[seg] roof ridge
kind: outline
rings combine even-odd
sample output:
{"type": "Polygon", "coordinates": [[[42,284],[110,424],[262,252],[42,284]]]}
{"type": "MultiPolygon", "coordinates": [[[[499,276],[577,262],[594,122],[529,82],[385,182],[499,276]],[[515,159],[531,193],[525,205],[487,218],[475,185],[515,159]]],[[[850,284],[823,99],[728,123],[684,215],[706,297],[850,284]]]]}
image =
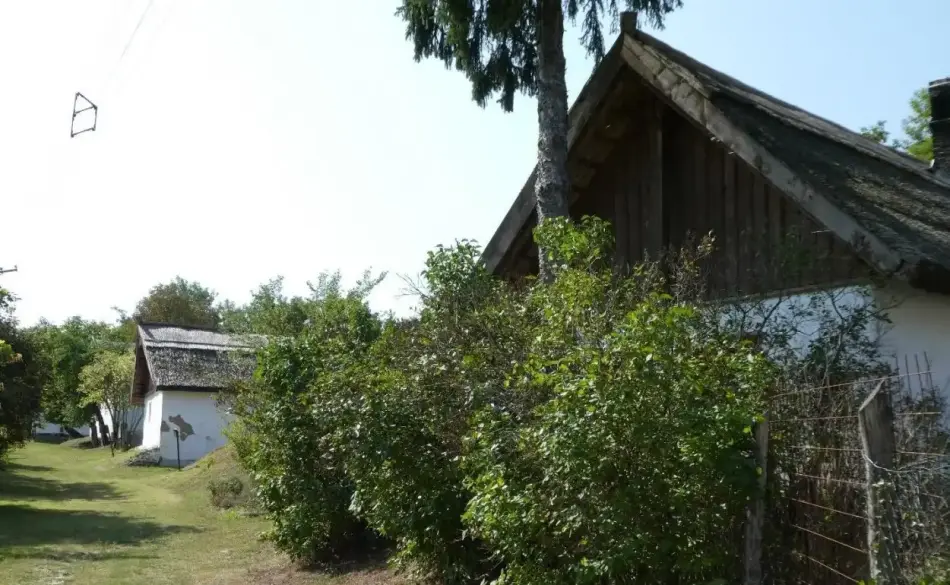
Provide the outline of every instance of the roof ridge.
{"type": "Polygon", "coordinates": [[[208,327],[192,325],[182,325],[169,322],[149,321],[137,321],[137,325],[141,327],[169,327],[190,330],[207,331],[209,332],[227,334],[227,333],[221,331],[215,327],[208,327]]]}

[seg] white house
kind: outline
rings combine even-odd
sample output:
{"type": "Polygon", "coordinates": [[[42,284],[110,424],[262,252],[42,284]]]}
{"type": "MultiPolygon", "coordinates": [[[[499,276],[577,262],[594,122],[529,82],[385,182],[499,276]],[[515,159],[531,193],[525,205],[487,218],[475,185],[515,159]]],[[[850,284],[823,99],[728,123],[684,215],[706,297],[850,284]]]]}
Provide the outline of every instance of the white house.
{"type": "Polygon", "coordinates": [[[88,435],[89,429],[86,425],[77,428],[67,427],[46,421],[42,416],[34,425],[34,436],[73,436],[88,435]]]}
{"type": "Polygon", "coordinates": [[[135,372],[131,390],[133,403],[142,405],[144,411],[141,449],[159,448],[162,465],[175,465],[179,459],[183,464],[192,462],[226,443],[223,431],[231,418],[219,409],[216,402],[216,395],[235,381],[250,378],[256,366],[256,350],[265,340],[260,336],[234,336],[206,329],[163,324],[142,323],[138,326],[135,353],[135,372]]]}
{"type": "MultiPolygon", "coordinates": [[[[717,246],[706,267],[710,297],[772,299],[818,291],[868,290],[879,306],[887,307],[892,326],[880,338],[882,349],[908,373],[929,367],[933,383],[950,400],[950,78],[930,83],[934,160],[926,163],[758,90],[704,64],[636,28],[635,14],[622,17],[620,34],[577,97],[569,112],[569,209],[571,216],[595,215],[611,221],[616,241],[615,260],[621,269],[686,243],[689,235],[715,234],[717,246]],[[775,261],[786,252],[789,234],[795,240],[793,248],[808,252],[809,260],[791,271],[775,261]]],[[[531,232],[537,221],[534,190],[537,167],[530,175],[486,247],[482,259],[493,273],[515,280],[538,271],[538,256],[531,232]]],[[[861,87],[840,99],[861,99],[861,87]]]]}

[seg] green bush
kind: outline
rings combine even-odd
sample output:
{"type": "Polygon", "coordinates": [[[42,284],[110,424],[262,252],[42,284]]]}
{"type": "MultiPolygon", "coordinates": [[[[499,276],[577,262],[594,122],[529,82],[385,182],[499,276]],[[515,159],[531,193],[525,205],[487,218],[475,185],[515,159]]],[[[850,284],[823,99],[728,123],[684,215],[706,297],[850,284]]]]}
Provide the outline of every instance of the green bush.
{"type": "Polygon", "coordinates": [[[686,286],[698,268],[687,254],[674,269],[654,264],[637,267],[629,278],[611,268],[609,225],[588,217],[578,226],[564,220],[548,222],[536,235],[553,256],[554,280],[514,286],[490,275],[479,261],[479,247],[464,241],[428,255],[417,318],[383,322],[370,312],[360,296],[328,295],[307,308],[311,325],[269,344],[260,354],[256,379],[236,393],[233,407],[239,418],[229,433],[241,461],[251,473],[260,503],[274,521],[272,540],[293,557],[312,561],[331,558],[358,542],[365,525],[396,543],[395,564],[431,580],[456,585],[498,580],[522,584],[592,582],[683,582],[735,576],[734,528],[757,476],[749,461],[750,429],[761,410],[760,396],[771,372],[764,359],[721,329],[717,314],[689,301],[702,295],[686,286]]]}
{"type": "MultiPolygon", "coordinates": [[[[530,348],[508,379],[512,394],[528,397],[533,408],[517,410],[496,402],[474,416],[463,459],[466,485],[473,494],[465,514],[466,525],[489,545],[504,566],[502,581],[524,585],[555,583],[704,583],[719,577],[736,577],[739,569],[735,536],[758,473],[750,462],[751,426],[759,413],[772,370],[763,358],[732,336],[717,333],[709,315],[665,292],[682,288],[657,265],[638,267],[633,278],[618,278],[606,261],[611,241],[605,223],[587,218],[579,229],[563,221],[552,221],[536,233],[552,252],[556,268],[554,282],[532,288],[524,305],[542,316],[532,331],[530,348]]],[[[695,271],[684,256],[676,273],[687,277],[695,271]]]]}
{"type": "Polygon", "coordinates": [[[211,479],[208,484],[211,503],[214,507],[221,508],[231,508],[238,504],[241,495],[244,489],[244,484],[240,479],[234,476],[227,476],[227,477],[211,479]]]}
{"type": "Polygon", "coordinates": [[[31,437],[34,423],[39,414],[41,389],[45,380],[44,373],[37,355],[38,349],[33,339],[18,328],[12,312],[15,297],[0,287],[0,464],[11,449],[21,446],[31,437]]]}
{"type": "Polygon", "coordinates": [[[349,510],[353,487],[344,470],[344,453],[338,448],[340,437],[351,425],[352,409],[346,397],[359,394],[351,382],[357,377],[347,374],[359,365],[361,357],[379,334],[379,319],[371,313],[361,298],[331,293],[312,302],[309,325],[296,337],[276,339],[259,353],[255,381],[237,389],[231,406],[241,419],[230,434],[242,465],[248,470],[256,488],[256,500],[273,520],[273,527],[268,536],[293,558],[308,563],[332,560],[346,554],[365,537],[363,524],[349,510]]]}
{"type": "Polygon", "coordinates": [[[503,283],[491,277],[478,261],[479,249],[467,241],[450,248],[440,249],[428,255],[419,319],[389,326],[374,348],[372,374],[366,378],[357,429],[349,444],[348,472],[355,486],[353,509],[379,532],[397,542],[396,564],[445,583],[476,582],[492,573],[488,549],[466,532],[461,517],[471,493],[465,487],[460,461],[463,438],[468,431],[470,416],[484,405],[503,396],[505,374],[518,359],[524,344],[516,298],[503,283]]]}

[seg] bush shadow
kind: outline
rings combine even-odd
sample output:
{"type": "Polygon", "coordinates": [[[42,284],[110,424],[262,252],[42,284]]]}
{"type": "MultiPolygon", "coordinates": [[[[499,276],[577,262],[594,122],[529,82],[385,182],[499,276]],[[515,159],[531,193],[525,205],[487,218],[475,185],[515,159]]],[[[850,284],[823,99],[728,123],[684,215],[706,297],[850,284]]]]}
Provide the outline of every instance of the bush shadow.
{"type": "Polygon", "coordinates": [[[20,551],[14,551],[6,553],[0,552],[0,557],[12,560],[18,559],[39,560],[53,562],[90,562],[121,559],[157,559],[157,555],[136,554],[126,551],[65,551],[40,548],[36,550],[20,551]]]}
{"type": "Polygon", "coordinates": [[[38,471],[30,468],[40,466],[24,466],[17,464],[11,464],[10,468],[0,471],[0,499],[20,500],[25,501],[42,500],[116,500],[125,497],[110,484],[98,482],[63,482],[58,480],[20,474],[15,471],[38,471]]]}
{"type": "Polygon", "coordinates": [[[11,553],[10,547],[35,546],[62,544],[86,545],[90,544],[133,545],[171,534],[201,532],[196,528],[188,526],[164,525],[153,521],[126,517],[114,514],[91,511],[76,511],[44,509],[13,505],[0,505],[0,558],[11,553]]]}
{"type": "Polygon", "coordinates": [[[15,462],[9,462],[2,466],[2,471],[13,472],[21,471],[30,472],[51,472],[55,470],[51,467],[39,465],[32,465],[15,462]]]}

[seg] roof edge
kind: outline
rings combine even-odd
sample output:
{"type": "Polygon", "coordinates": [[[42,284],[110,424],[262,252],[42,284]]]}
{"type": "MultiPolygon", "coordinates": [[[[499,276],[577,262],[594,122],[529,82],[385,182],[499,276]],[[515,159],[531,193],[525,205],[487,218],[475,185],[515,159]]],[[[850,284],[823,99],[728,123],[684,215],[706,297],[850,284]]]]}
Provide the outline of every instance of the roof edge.
{"type": "Polygon", "coordinates": [[[885,275],[894,275],[904,264],[900,255],[810,185],[738,127],[710,101],[708,93],[702,91],[703,84],[680,65],[671,62],[654,48],[644,43],[638,36],[625,34],[623,57],[625,62],[665,100],[693,122],[723,143],[746,163],[756,169],[802,209],[852,247],[869,265],[885,275]]]}
{"type": "Polygon", "coordinates": [[[188,325],[182,325],[168,322],[136,321],[138,327],[172,327],[180,329],[202,331],[226,334],[215,327],[208,327],[188,325]]]}
{"type": "Polygon", "coordinates": [[[820,116],[745,83],[738,79],[701,62],[657,38],[638,29],[622,28],[622,33],[665,53],[673,54],[701,74],[711,78],[703,80],[703,85],[710,84],[704,91],[708,95],[710,91],[725,93],[732,97],[761,108],[774,115],[775,107],[812,119],[815,123],[802,120],[794,121],[784,120],[803,129],[877,159],[929,180],[945,188],[950,187],[950,182],[943,180],[928,170],[927,163],[889,146],[874,141],[853,130],[825,117],[820,116]],[[726,87],[713,78],[715,75],[724,78],[734,87],[726,87]],[[841,133],[855,140],[855,144],[845,141],[834,133],[841,133]]]}

